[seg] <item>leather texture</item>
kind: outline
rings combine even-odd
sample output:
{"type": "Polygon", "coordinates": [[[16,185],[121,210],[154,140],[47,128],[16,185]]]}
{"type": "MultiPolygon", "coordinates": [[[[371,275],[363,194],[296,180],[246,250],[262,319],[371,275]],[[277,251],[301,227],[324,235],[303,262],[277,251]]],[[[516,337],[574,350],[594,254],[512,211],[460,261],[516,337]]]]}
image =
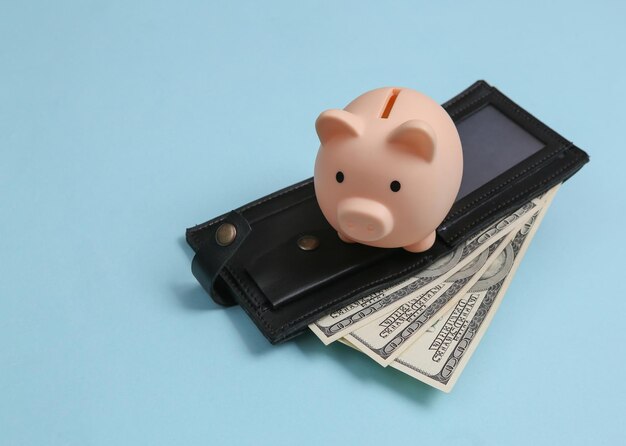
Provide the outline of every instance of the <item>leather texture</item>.
{"type": "Polygon", "coordinates": [[[452,250],[456,245],[555,185],[568,179],[589,160],[587,154],[549,128],[484,81],[479,81],[443,105],[457,125],[463,144],[465,164],[463,182],[455,204],[438,230],[435,245],[424,253],[416,254],[400,249],[383,249],[341,242],[320,211],[315,198],[312,178],[296,184],[197,226],[187,229],[187,241],[196,253],[191,271],[215,301],[223,305],[240,304],[271,343],[282,342],[299,334],[313,321],[360,298],[405,280],[452,250]],[[215,233],[220,225],[227,222],[236,226],[237,234],[232,244],[222,247],[216,242],[215,233]],[[320,241],[318,249],[307,251],[298,248],[298,240],[305,235],[315,236],[320,241]]]}

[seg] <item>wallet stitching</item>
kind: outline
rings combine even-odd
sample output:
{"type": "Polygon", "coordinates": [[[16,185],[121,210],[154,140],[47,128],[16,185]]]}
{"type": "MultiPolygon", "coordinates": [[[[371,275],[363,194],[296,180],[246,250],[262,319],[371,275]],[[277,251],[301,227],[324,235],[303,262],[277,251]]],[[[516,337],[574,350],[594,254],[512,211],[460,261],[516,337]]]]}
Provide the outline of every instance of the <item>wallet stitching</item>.
{"type": "Polygon", "coordinates": [[[536,185],[530,186],[523,191],[512,197],[508,200],[499,204],[499,205],[479,217],[459,230],[449,238],[453,240],[471,228],[476,224],[485,220],[485,218],[514,201],[515,201],[533,189],[548,182],[557,176],[562,172],[569,169],[570,167],[579,162],[578,156],[576,159],[567,164],[547,178],[546,178],[536,185]]]}
{"type": "Polygon", "coordinates": [[[253,223],[257,223],[257,222],[270,217],[274,215],[279,214],[289,209],[302,204],[303,203],[314,198],[315,198],[314,194],[313,196],[308,196],[304,199],[303,200],[287,204],[283,207],[277,209],[271,213],[262,216],[255,220],[248,222],[252,225],[253,223]]]}
{"type": "MultiPolygon", "coordinates": [[[[241,277],[232,270],[227,266],[225,268],[228,272],[228,273],[234,277],[234,281],[229,275],[224,275],[224,279],[228,282],[230,286],[234,288],[241,299],[249,304],[252,303],[251,300],[246,298],[251,292],[247,285],[242,281],[241,277]]],[[[277,332],[277,329],[271,327],[263,316],[263,312],[258,308],[254,306],[248,305],[246,307],[254,312],[259,320],[267,331],[269,333],[273,334],[277,332]]]]}
{"type": "Polygon", "coordinates": [[[454,98],[444,104],[445,108],[450,108],[471,94],[478,90],[482,87],[488,88],[487,95],[491,91],[492,87],[485,82],[481,80],[478,81],[463,92],[458,95],[454,98]]]}
{"type": "Polygon", "coordinates": [[[562,145],[571,145],[571,143],[556,132],[552,129],[540,121],[534,116],[525,110],[524,110],[505,95],[499,92],[500,94],[500,98],[505,102],[512,108],[514,112],[521,115],[527,120],[535,127],[543,133],[551,136],[556,139],[560,141],[562,145]]]}
{"type": "Polygon", "coordinates": [[[456,110],[451,113],[450,114],[451,117],[456,116],[471,107],[480,102],[485,100],[488,96],[494,92],[493,90],[490,90],[485,92],[464,106],[456,110]]]}
{"type": "Polygon", "coordinates": [[[563,149],[561,146],[558,150],[551,152],[541,159],[519,172],[515,175],[506,179],[506,180],[496,186],[492,189],[486,192],[461,208],[447,216],[443,223],[449,222],[454,217],[472,207],[478,202],[482,201],[509,184],[521,176],[525,175],[529,170],[534,170],[538,166],[544,163],[555,155],[559,151],[563,149]]]}
{"type": "Polygon", "coordinates": [[[293,188],[287,189],[275,195],[271,195],[266,197],[255,203],[250,204],[242,207],[237,210],[243,212],[251,209],[259,205],[267,202],[274,199],[286,194],[297,190],[301,188],[310,184],[313,180],[310,180],[297,186],[293,188]]]}
{"type": "Polygon", "coordinates": [[[233,269],[230,266],[226,265],[225,268],[236,280],[239,285],[243,288],[243,292],[242,297],[250,303],[258,316],[261,317],[262,314],[261,309],[264,309],[265,312],[267,309],[263,301],[255,298],[257,293],[254,293],[247,283],[249,282],[245,280],[233,269]],[[246,299],[244,298],[249,297],[246,299]]]}
{"type": "Polygon", "coordinates": [[[457,110],[451,113],[451,117],[454,117],[458,115],[477,104],[485,100],[489,95],[494,93],[493,89],[485,94],[480,96],[457,110]]]}

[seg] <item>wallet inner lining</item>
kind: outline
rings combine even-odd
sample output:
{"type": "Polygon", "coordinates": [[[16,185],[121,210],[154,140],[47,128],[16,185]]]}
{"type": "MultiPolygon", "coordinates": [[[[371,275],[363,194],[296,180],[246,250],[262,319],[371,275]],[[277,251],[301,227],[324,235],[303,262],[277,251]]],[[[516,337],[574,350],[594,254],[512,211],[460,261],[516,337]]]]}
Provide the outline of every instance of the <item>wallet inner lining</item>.
{"type": "Polygon", "coordinates": [[[457,201],[467,196],[479,188],[527,158],[544,148],[545,144],[502,113],[494,105],[488,105],[456,123],[462,144],[464,157],[464,166],[463,177],[457,201]]]}

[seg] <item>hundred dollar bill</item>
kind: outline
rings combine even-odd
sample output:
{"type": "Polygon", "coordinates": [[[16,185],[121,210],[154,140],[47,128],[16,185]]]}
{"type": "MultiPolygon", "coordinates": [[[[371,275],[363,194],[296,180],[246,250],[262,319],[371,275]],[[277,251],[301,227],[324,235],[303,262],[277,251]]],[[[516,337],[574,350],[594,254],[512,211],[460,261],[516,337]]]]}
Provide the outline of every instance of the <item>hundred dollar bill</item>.
{"type": "Polygon", "coordinates": [[[374,293],[358,300],[345,307],[333,312],[309,325],[310,329],[327,345],[364,325],[375,317],[393,310],[396,306],[401,305],[415,295],[426,292],[465,266],[489,246],[516,229],[523,220],[537,210],[543,204],[543,197],[539,197],[526,204],[507,217],[497,222],[482,232],[460,245],[451,253],[443,257],[415,276],[391,288],[374,293]]]}
{"type": "Polygon", "coordinates": [[[507,245],[512,234],[505,238],[498,240],[481,253],[462,269],[424,293],[416,295],[393,311],[374,320],[357,330],[346,335],[345,339],[381,365],[387,366],[416,340],[440,317],[464,295],[481,276],[491,263],[507,245]]]}
{"type": "Polygon", "coordinates": [[[445,392],[450,392],[488,327],[545,213],[556,192],[556,188],[549,192],[544,207],[517,232],[499,255],[489,266],[480,278],[454,307],[394,361],[391,366],[406,373],[415,378],[445,392]]]}

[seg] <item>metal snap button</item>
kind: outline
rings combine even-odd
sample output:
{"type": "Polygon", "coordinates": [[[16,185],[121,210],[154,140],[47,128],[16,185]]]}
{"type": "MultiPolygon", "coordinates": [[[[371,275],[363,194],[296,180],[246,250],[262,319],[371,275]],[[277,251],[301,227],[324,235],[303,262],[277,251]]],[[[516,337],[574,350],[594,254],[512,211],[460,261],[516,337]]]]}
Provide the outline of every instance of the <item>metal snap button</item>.
{"type": "Polygon", "coordinates": [[[319,246],[320,242],[318,238],[314,236],[310,235],[305,235],[298,238],[297,244],[299,248],[305,251],[309,251],[314,250],[319,246]]]}
{"type": "Polygon", "coordinates": [[[215,234],[215,238],[218,245],[223,246],[227,246],[231,244],[235,240],[236,236],[236,228],[233,224],[229,223],[222,223],[218,228],[215,234]]]}

